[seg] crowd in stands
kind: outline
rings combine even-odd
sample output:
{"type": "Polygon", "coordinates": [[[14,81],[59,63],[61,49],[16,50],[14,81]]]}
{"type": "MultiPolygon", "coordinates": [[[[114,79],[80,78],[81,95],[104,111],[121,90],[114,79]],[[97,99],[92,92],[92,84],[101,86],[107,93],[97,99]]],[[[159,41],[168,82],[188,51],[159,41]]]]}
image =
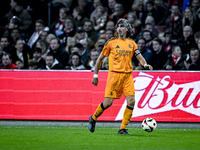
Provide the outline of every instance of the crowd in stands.
{"type": "MultiPolygon", "coordinates": [[[[136,42],[141,53],[148,63],[152,65],[155,70],[200,70],[200,0],[131,0],[127,1],[123,0],[9,0],[0,0],[0,7],[1,11],[0,20],[0,69],[18,69],[41,70],[94,70],[95,63],[102,50],[104,45],[108,40],[117,35],[115,28],[116,23],[120,18],[124,18],[128,20],[132,26],[132,32],[129,38],[136,42]]],[[[134,70],[142,70],[144,69],[134,56],[132,60],[134,70]]],[[[108,62],[109,58],[107,56],[102,63],[101,70],[108,70],[109,66],[108,62]]]]}

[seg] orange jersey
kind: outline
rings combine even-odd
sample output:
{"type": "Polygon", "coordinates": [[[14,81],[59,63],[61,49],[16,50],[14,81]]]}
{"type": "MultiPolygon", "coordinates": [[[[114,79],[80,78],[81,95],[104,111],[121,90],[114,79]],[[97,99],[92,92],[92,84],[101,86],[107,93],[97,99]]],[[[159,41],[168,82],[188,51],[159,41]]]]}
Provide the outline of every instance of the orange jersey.
{"type": "Polygon", "coordinates": [[[133,69],[132,64],[132,58],[134,54],[135,50],[139,49],[138,48],[137,44],[132,40],[127,38],[125,40],[119,39],[115,37],[115,38],[110,39],[105,45],[101,53],[101,54],[105,56],[109,56],[109,71],[117,72],[121,72],[126,73],[132,72],[133,69]]]}

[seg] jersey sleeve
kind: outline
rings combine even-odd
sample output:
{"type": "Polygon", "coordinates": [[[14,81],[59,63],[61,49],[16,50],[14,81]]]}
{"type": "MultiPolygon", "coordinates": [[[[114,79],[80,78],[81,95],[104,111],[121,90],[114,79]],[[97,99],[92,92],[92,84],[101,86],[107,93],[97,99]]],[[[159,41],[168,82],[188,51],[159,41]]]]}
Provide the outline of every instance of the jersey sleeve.
{"type": "Polygon", "coordinates": [[[109,56],[111,49],[111,42],[107,42],[109,43],[106,43],[101,53],[103,55],[107,57],[108,56],[109,56]]]}
{"type": "Polygon", "coordinates": [[[141,53],[138,48],[137,44],[134,42],[134,43],[133,46],[134,44],[133,50],[134,48],[134,56],[136,56],[141,53]]]}

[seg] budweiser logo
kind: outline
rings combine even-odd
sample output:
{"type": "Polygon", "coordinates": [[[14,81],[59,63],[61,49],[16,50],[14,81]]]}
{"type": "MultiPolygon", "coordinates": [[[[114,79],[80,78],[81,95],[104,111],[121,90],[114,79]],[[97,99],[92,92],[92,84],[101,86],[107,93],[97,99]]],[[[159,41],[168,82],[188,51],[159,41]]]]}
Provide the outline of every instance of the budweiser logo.
{"type": "MultiPolygon", "coordinates": [[[[200,116],[200,81],[190,82],[191,83],[178,84],[167,75],[162,78],[161,79],[158,75],[157,77],[144,73],[140,72],[138,76],[134,78],[135,86],[135,91],[136,95],[135,99],[136,101],[134,110],[133,117],[136,117],[145,115],[158,113],[177,109],[193,114],[197,116],[200,116]]],[[[125,100],[115,120],[121,120],[123,117],[124,110],[127,104],[126,105],[126,100],[125,100]]]]}

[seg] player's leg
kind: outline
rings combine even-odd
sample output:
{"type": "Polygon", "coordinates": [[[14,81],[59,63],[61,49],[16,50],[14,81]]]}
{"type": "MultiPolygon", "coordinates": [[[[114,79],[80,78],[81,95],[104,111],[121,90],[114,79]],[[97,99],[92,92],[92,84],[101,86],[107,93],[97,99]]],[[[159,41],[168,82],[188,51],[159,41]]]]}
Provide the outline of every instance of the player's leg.
{"type": "Polygon", "coordinates": [[[118,132],[118,134],[129,134],[127,131],[126,127],[130,121],[130,120],[132,116],[134,106],[135,102],[135,97],[131,95],[132,96],[126,96],[127,104],[127,105],[124,112],[123,118],[120,129],[118,132]]]}
{"type": "Polygon", "coordinates": [[[104,112],[104,110],[111,106],[113,102],[114,98],[110,98],[106,97],[104,101],[105,102],[100,103],[97,108],[95,112],[91,117],[90,115],[89,121],[89,125],[88,127],[91,132],[94,132],[97,118],[104,112]]]}
{"type": "Polygon", "coordinates": [[[110,98],[106,97],[104,101],[105,102],[100,103],[95,112],[93,116],[92,117],[96,122],[97,119],[104,111],[106,109],[112,105],[114,98],[110,98]]]}
{"type": "Polygon", "coordinates": [[[127,105],[124,112],[122,123],[120,129],[126,129],[126,127],[130,121],[130,120],[132,116],[134,106],[135,102],[135,97],[133,96],[126,96],[127,104],[127,105]]]}
{"type": "Polygon", "coordinates": [[[123,92],[126,97],[127,103],[127,105],[124,112],[123,118],[120,129],[118,132],[118,134],[130,134],[127,131],[126,127],[130,121],[130,119],[131,119],[134,106],[135,102],[134,86],[134,84],[133,79],[131,73],[130,76],[128,76],[126,81],[124,83],[124,90],[123,92]]]}

